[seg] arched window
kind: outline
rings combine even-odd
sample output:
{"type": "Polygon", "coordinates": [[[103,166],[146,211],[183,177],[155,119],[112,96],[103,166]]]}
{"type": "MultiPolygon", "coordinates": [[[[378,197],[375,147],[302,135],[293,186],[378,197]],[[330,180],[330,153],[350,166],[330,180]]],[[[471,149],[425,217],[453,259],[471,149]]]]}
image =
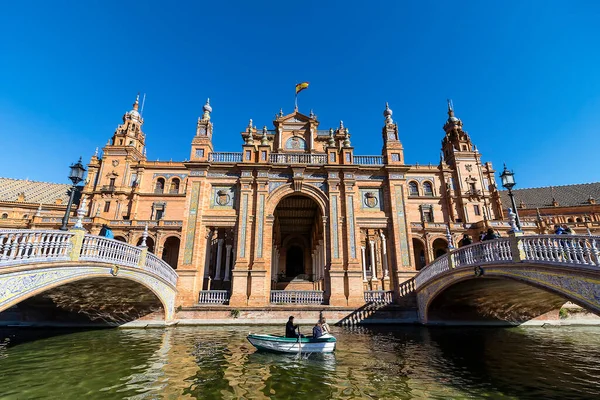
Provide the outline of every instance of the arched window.
{"type": "Polygon", "coordinates": [[[24,219],[28,219],[28,214],[24,214],[22,218],[24,219]]]}
{"type": "Polygon", "coordinates": [[[423,183],[423,191],[425,196],[433,196],[433,190],[432,185],[430,182],[427,182],[423,183]]]}
{"type": "Polygon", "coordinates": [[[171,181],[169,193],[173,193],[177,194],[179,191],[180,182],[179,179],[175,178],[171,181]]]}
{"type": "Polygon", "coordinates": [[[3,219],[7,219],[8,218],[8,214],[7,213],[3,213],[1,217],[3,219]]]}
{"type": "Polygon", "coordinates": [[[567,222],[569,223],[573,223],[574,222],[573,218],[568,218],[567,222]]]}
{"type": "Polygon", "coordinates": [[[582,218],[578,217],[577,219],[576,217],[576,222],[579,222],[577,223],[582,222],[582,218]]]}
{"type": "Polygon", "coordinates": [[[155,191],[155,193],[161,194],[164,193],[165,181],[163,178],[158,178],[156,182],[155,191]]]}
{"type": "Polygon", "coordinates": [[[419,194],[418,186],[416,182],[412,181],[410,181],[408,187],[409,185],[409,196],[418,196],[419,194]]]}

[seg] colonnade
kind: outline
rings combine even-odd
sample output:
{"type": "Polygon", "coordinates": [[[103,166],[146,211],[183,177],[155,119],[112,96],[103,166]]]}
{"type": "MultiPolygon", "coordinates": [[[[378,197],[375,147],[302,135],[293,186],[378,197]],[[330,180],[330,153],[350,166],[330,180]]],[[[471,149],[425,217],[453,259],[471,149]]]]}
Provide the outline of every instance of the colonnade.
{"type": "Polygon", "coordinates": [[[381,230],[374,234],[370,233],[365,233],[364,245],[361,246],[361,252],[363,279],[363,282],[369,282],[381,280],[389,280],[389,273],[387,249],[387,239],[384,233],[381,230]]]}
{"type": "Polygon", "coordinates": [[[204,276],[205,280],[220,281],[227,282],[231,280],[231,270],[234,263],[235,253],[231,238],[228,239],[226,232],[213,228],[209,228],[206,244],[207,248],[205,261],[204,276]]]}
{"type": "Polygon", "coordinates": [[[312,272],[313,280],[316,284],[315,290],[323,290],[324,274],[326,259],[326,251],[323,240],[318,240],[316,245],[312,253],[312,272]]]}

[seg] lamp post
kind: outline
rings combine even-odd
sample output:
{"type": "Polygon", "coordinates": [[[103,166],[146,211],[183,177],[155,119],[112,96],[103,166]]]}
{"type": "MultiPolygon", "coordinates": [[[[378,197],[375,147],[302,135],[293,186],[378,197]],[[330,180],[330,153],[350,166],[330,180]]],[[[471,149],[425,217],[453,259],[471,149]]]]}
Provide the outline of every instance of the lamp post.
{"type": "Polygon", "coordinates": [[[67,227],[69,219],[71,208],[76,190],[76,185],[83,180],[84,173],[86,170],[83,166],[80,156],[78,163],[70,165],[70,171],[69,178],[73,184],[70,195],[65,214],[62,220],[62,226],[58,229],[65,231],[68,229],[67,227]]]}
{"type": "Polygon", "coordinates": [[[515,220],[517,228],[521,231],[521,225],[520,220],[513,193],[512,194],[512,189],[516,184],[514,177],[514,172],[507,169],[506,164],[504,164],[504,169],[500,176],[502,182],[502,186],[508,190],[508,194],[511,200],[512,208],[515,214],[515,220]]]}

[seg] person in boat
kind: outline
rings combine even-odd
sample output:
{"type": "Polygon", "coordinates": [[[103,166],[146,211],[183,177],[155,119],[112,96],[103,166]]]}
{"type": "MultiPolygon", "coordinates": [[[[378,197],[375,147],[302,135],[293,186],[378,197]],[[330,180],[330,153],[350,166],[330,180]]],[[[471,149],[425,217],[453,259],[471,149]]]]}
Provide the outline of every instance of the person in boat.
{"type": "Polygon", "coordinates": [[[313,328],[313,338],[315,339],[320,337],[323,336],[323,332],[320,319],[319,319],[313,328]]]}
{"type": "Polygon", "coordinates": [[[293,338],[304,337],[298,332],[296,332],[297,328],[299,331],[299,326],[294,324],[294,317],[290,316],[287,323],[286,324],[286,328],[285,337],[289,338],[293,338]]]}
{"type": "Polygon", "coordinates": [[[324,316],[321,320],[321,325],[322,333],[325,334],[331,334],[331,331],[329,326],[326,321],[326,319],[324,316]]]}

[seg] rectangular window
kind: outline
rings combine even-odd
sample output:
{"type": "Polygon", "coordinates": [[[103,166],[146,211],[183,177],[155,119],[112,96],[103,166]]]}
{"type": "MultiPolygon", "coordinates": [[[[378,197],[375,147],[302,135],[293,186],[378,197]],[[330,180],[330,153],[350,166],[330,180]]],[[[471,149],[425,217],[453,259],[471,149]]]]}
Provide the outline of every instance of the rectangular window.
{"type": "Polygon", "coordinates": [[[107,201],[104,205],[104,212],[109,212],[110,210],[110,201],[107,201]]]}
{"type": "Polygon", "coordinates": [[[110,178],[109,182],[110,180],[110,183],[109,184],[112,189],[113,187],[114,189],[115,185],[116,178],[110,178]]]}
{"type": "Polygon", "coordinates": [[[432,210],[427,210],[423,212],[424,220],[424,221],[429,223],[433,222],[433,214],[432,210]]]}
{"type": "Polygon", "coordinates": [[[203,158],[204,156],[204,149],[199,149],[198,147],[195,151],[195,156],[198,158],[203,158]]]}
{"type": "Polygon", "coordinates": [[[160,209],[159,208],[156,212],[156,219],[157,221],[161,219],[162,219],[164,212],[164,210],[160,209]]]}
{"type": "Polygon", "coordinates": [[[348,163],[352,162],[351,161],[351,155],[350,153],[346,153],[345,157],[345,161],[348,163]]]}
{"type": "Polygon", "coordinates": [[[477,189],[476,191],[476,187],[475,183],[470,183],[470,190],[472,193],[476,193],[477,189]]]}
{"type": "Polygon", "coordinates": [[[133,187],[136,185],[137,179],[137,174],[132,174],[130,181],[130,186],[133,187]]]}
{"type": "Polygon", "coordinates": [[[261,151],[261,159],[262,161],[266,161],[267,157],[267,152],[265,151],[261,151]]]}
{"type": "Polygon", "coordinates": [[[336,161],[336,154],[332,152],[329,157],[331,163],[335,163],[336,161]]]}
{"type": "Polygon", "coordinates": [[[251,152],[250,150],[246,150],[245,154],[245,158],[248,162],[249,161],[251,160],[251,152]]]}
{"type": "Polygon", "coordinates": [[[480,216],[481,214],[480,207],[481,206],[477,205],[472,206],[474,207],[474,213],[476,216],[480,216]]]}
{"type": "Polygon", "coordinates": [[[392,153],[391,156],[393,162],[399,162],[400,160],[399,153],[392,153]]]}

